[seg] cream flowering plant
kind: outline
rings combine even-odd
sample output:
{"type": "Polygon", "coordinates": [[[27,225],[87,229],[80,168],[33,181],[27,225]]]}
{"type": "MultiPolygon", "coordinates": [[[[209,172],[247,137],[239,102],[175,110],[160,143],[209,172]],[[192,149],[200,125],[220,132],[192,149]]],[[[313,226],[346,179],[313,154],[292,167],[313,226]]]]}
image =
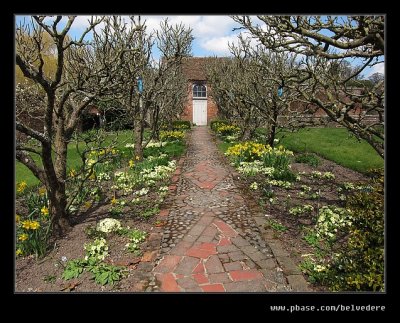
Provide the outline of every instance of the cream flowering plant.
{"type": "Polygon", "coordinates": [[[94,242],[88,243],[84,245],[84,248],[86,252],[85,260],[88,260],[89,258],[102,261],[103,260],[107,257],[108,253],[108,246],[106,240],[103,238],[99,238],[94,240],[94,242]]]}
{"type": "Polygon", "coordinates": [[[324,238],[331,242],[335,240],[339,229],[343,228],[352,224],[352,217],[350,211],[343,208],[332,206],[324,206],[319,210],[318,217],[316,226],[317,236],[324,238]]]}
{"type": "Polygon", "coordinates": [[[106,218],[102,220],[97,224],[96,229],[98,231],[106,233],[114,232],[120,230],[122,226],[121,225],[120,221],[117,220],[112,218],[106,218]]]}

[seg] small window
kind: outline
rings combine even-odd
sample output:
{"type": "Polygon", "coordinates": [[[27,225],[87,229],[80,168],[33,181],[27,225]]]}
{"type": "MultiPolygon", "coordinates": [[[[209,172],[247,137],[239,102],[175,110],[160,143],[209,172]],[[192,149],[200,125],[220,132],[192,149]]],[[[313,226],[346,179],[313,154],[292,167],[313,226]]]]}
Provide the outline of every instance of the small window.
{"type": "Polygon", "coordinates": [[[193,87],[193,97],[196,98],[206,98],[207,96],[207,90],[205,85],[201,84],[195,84],[193,87]]]}

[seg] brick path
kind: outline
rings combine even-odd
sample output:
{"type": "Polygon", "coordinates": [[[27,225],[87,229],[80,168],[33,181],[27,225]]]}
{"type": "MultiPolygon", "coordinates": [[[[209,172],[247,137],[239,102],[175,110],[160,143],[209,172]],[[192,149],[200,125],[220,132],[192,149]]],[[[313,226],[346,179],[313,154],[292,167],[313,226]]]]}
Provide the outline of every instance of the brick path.
{"type": "Polygon", "coordinates": [[[170,189],[176,192],[170,206],[159,213],[167,221],[163,230],[159,260],[153,270],[158,290],[162,292],[259,292],[282,291],[308,291],[307,284],[298,269],[291,261],[290,257],[276,241],[270,243],[263,238],[259,227],[265,220],[254,215],[233,180],[232,169],[221,162],[221,156],[212,140],[208,127],[194,127],[190,134],[187,156],[180,170],[176,172],[170,189]]]}

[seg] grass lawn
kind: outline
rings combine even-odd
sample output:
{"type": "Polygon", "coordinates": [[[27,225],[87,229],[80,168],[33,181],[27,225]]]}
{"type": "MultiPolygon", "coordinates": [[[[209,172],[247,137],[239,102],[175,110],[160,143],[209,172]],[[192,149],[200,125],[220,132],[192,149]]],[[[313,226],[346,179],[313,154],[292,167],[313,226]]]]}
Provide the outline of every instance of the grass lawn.
{"type": "Polygon", "coordinates": [[[354,136],[349,137],[349,132],[343,128],[305,128],[293,133],[289,132],[282,132],[278,134],[281,144],[287,148],[296,152],[312,152],[346,167],[363,173],[372,168],[379,168],[384,167],[384,161],[369,144],[364,141],[359,142],[354,136]]]}
{"type": "MultiPolygon", "coordinates": [[[[15,167],[15,179],[17,183],[23,181],[27,183],[28,187],[40,183],[27,167],[19,162],[16,162],[15,167]]],[[[67,162],[68,168],[77,168],[81,166],[82,162],[80,157],[76,149],[76,145],[77,144],[73,143],[68,146],[68,160],[67,162]]],[[[133,143],[132,134],[131,129],[126,131],[122,131],[118,133],[118,148],[124,148],[126,143],[133,143]]],[[[110,133],[109,138],[106,139],[103,146],[107,146],[117,134],[110,133]]],[[[78,148],[83,149],[84,145],[83,143],[80,143],[78,148]]],[[[35,160],[39,159],[35,156],[34,156],[35,160]]]]}

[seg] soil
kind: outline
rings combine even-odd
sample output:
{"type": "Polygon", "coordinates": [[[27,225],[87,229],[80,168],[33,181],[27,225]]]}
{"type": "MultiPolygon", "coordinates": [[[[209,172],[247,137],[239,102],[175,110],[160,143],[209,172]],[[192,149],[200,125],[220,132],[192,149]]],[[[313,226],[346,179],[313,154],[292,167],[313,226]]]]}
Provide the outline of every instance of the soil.
{"type": "MultiPolygon", "coordinates": [[[[266,217],[266,228],[270,228],[267,223],[271,219],[283,225],[288,229],[284,231],[274,230],[274,234],[273,238],[279,240],[298,267],[307,255],[311,255],[316,251],[303,238],[305,229],[314,228],[318,208],[325,205],[335,205],[340,207],[344,207],[344,202],[339,199],[339,194],[337,189],[341,183],[348,182],[360,184],[366,184],[369,178],[362,174],[337,164],[331,161],[318,157],[321,163],[316,167],[301,163],[292,163],[290,168],[297,174],[306,173],[300,176],[300,181],[296,181],[290,189],[285,189],[277,187],[273,188],[275,202],[271,203],[268,200],[259,190],[255,191],[249,189],[250,184],[254,182],[254,177],[247,178],[242,176],[237,180],[242,183],[241,188],[246,191],[249,198],[260,208],[266,217]],[[289,209],[295,206],[309,204],[314,207],[314,211],[310,213],[296,216],[289,213],[289,209]],[[298,194],[303,191],[301,188],[302,184],[311,187],[311,192],[320,192],[320,198],[312,199],[305,197],[300,197],[298,194]],[[334,180],[320,179],[312,179],[310,173],[314,171],[325,172],[332,172],[335,176],[334,180]]],[[[317,285],[313,285],[314,291],[327,291],[326,287],[317,285]]]]}
{"type": "MultiPolygon", "coordinates": [[[[80,258],[84,258],[85,255],[84,244],[92,241],[84,231],[87,227],[96,225],[98,221],[109,216],[108,212],[109,206],[103,205],[83,216],[79,219],[75,219],[76,223],[68,234],[54,242],[53,249],[44,259],[38,261],[32,256],[16,259],[16,283],[15,288],[16,292],[53,292],[66,291],[87,292],[113,291],[124,292],[141,291],[145,287],[143,281],[146,280],[148,271],[142,271],[143,267],[147,267],[148,262],[141,262],[145,249],[147,254],[150,251],[146,242],[142,244],[140,254],[136,256],[124,250],[125,246],[129,241],[126,237],[115,234],[108,234],[106,238],[109,249],[109,255],[106,262],[113,265],[126,267],[126,277],[113,286],[109,285],[102,286],[96,283],[91,278],[91,274],[86,272],[77,279],[66,281],[61,278],[66,262],[64,256],[68,260],[80,258]]],[[[146,223],[141,219],[129,218],[119,218],[123,227],[137,228],[150,234],[155,227],[153,219],[146,223]]]]}
{"type": "MultiPolygon", "coordinates": [[[[156,216],[143,217],[144,211],[153,211],[157,214],[162,203],[161,197],[158,192],[158,188],[168,184],[168,179],[154,185],[146,196],[140,196],[141,204],[128,203],[134,198],[138,197],[131,194],[124,197],[121,191],[111,190],[112,182],[106,181],[101,183],[102,189],[101,202],[96,202],[91,199],[91,205],[88,210],[84,203],[70,219],[72,226],[68,233],[60,238],[52,239],[50,252],[42,259],[36,259],[34,255],[16,258],[15,267],[16,274],[15,281],[15,292],[58,292],[62,291],[89,292],[140,292],[145,290],[149,281],[150,273],[154,265],[152,262],[160,244],[149,237],[163,224],[158,221],[156,216]],[[113,286],[109,285],[102,286],[94,282],[91,273],[85,272],[77,279],[65,281],[61,277],[68,260],[85,258],[84,244],[94,241],[85,231],[89,226],[95,227],[98,222],[105,218],[112,218],[119,219],[123,228],[128,226],[132,229],[138,229],[147,233],[146,239],[140,246],[140,250],[131,253],[127,251],[125,246],[130,241],[126,236],[122,236],[115,233],[107,234],[106,239],[109,250],[105,262],[112,265],[124,267],[124,278],[113,286]],[[126,203],[120,215],[114,215],[109,212],[112,207],[111,200],[114,196],[118,201],[124,200],[126,203]]],[[[27,214],[27,208],[23,197],[16,200],[16,214],[27,214]]],[[[91,182],[92,187],[97,186],[96,182],[91,182]]]]}
{"type": "MultiPolygon", "coordinates": [[[[104,291],[115,292],[140,292],[146,289],[154,264],[151,255],[157,252],[160,247],[160,243],[152,243],[150,238],[142,244],[140,254],[134,255],[123,249],[128,241],[126,237],[114,234],[106,237],[109,249],[108,263],[126,267],[125,277],[113,286],[108,285],[102,286],[96,283],[91,278],[91,274],[86,272],[77,279],[66,281],[61,278],[63,269],[66,264],[64,256],[68,260],[85,257],[84,244],[92,240],[85,234],[85,229],[89,226],[94,226],[100,220],[110,216],[109,212],[110,206],[108,197],[105,204],[94,204],[88,211],[80,212],[73,219],[74,225],[67,235],[54,241],[52,245],[52,251],[43,259],[37,260],[32,256],[18,258],[15,263],[16,271],[15,292],[100,292],[104,291]]],[[[289,190],[274,187],[274,197],[278,202],[274,204],[269,203],[260,191],[249,190],[249,186],[255,179],[242,177],[236,180],[243,191],[253,203],[258,203],[262,210],[266,215],[266,220],[271,219],[278,221],[289,229],[283,232],[276,231],[274,238],[278,239],[289,253],[298,266],[304,258],[302,255],[313,253],[313,249],[303,238],[302,227],[312,227],[315,223],[316,210],[319,205],[335,204],[340,206],[343,202],[338,197],[337,188],[340,183],[347,182],[364,182],[368,179],[361,174],[321,158],[321,164],[317,167],[313,167],[306,164],[294,163],[291,168],[295,173],[304,172],[309,175],[301,175],[301,180],[297,182],[289,190]],[[315,211],[305,216],[294,216],[288,213],[289,208],[302,204],[312,204],[315,211]],[[307,185],[311,187],[313,192],[320,190],[320,198],[316,200],[305,199],[298,196],[301,191],[301,185],[307,185]],[[309,174],[314,170],[322,172],[331,171],[335,176],[335,180],[315,180],[310,178],[309,174]]],[[[124,216],[118,218],[123,226],[130,226],[147,232],[149,237],[153,231],[159,231],[162,224],[153,217],[146,219],[139,216],[144,205],[125,208],[124,216]]],[[[147,196],[147,206],[152,205],[157,197],[154,192],[147,196]]],[[[16,201],[17,211],[23,207],[22,201],[16,201]]],[[[316,286],[315,290],[325,290],[320,286],[316,286]]]]}

